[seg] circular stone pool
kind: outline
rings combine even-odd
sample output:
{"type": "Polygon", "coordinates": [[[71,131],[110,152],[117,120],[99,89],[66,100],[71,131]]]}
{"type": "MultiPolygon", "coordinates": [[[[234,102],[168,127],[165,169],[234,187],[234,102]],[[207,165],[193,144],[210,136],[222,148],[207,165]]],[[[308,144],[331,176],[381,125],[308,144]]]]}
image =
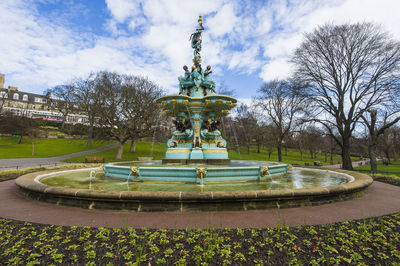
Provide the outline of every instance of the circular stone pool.
{"type": "Polygon", "coordinates": [[[285,174],[291,166],[287,164],[261,161],[253,161],[233,160],[228,164],[219,165],[203,164],[188,164],[172,163],[164,164],[160,161],[136,162],[115,163],[105,164],[103,168],[106,177],[110,177],[141,182],[173,182],[199,184],[222,183],[228,183],[250,181],[259,181],[267,176],[273,176],[285,174]]]}
{"type": "Polygon", "coordinates": [[[244,210],[306,206],[348,199],[361,195],[372,182],[372,178],[366,175],[354,172],[340,170],[336,171],[305,168],[292,168],[284,175],[268,175],[257,181],[200,184],[177,182],[136,182],[106,177],[100,168],[40,172],[29,174],[20,177],[15,181],[23,194],[35,199],[59,204],[99,209],[122,209],[140,211],[205,211],[244,210]]]}
{"type": "Polygon", "coordinates": [[[190,183],[174,182],[138,182],[106,177],[102,172],[92,172],[94,170],[62,172],[42,177],[39,176],[36,180],[45,185],[53,187],[60,187],[78,189],[85,189],[101,191],[103,190],[110,191],[148,191],[157,192],[161,191],[180,192],[205,192],[228,191],[274,190],[291,189],[297,189],[334,186],[341,185],[354,180],[353,176],[339,175],[334,172],[326,171],[322,173],[306,169],[290,169],[286,175],[265,177],[259,181],[211,183],[204,185],[190,183]]]}

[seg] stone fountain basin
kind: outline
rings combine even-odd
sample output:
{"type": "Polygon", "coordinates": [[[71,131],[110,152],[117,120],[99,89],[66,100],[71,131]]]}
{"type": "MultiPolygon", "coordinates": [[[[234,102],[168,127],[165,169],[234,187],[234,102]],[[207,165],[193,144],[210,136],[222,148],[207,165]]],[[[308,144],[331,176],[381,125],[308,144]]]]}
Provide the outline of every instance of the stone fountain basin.
{"type": "MultiPolygon", "coordinates": [[[[125,191],[101,191],[49,186],[40,182],[41,179],[63,171],[46,171],[33,173],[21,176],[15,181],[21,193],[31,198],[52,203],[92,209],[107,209],[128,210],[140,212],[154,212],[161,211],[180,212],[203,211],[242,211],[273,208],[282,208],[317,205],[354,198],[364,194],[373,181],[368,175],[350,171],[340,170],[312,170],[322,172],[331,171],[338,175],[342,175],[352,181],[341,185],[326,187],[295,189],[269,190],[229,191],[197,192],[125,191]]],[[[69,170],[63,172],[80,171],[88,171],[86,167],[82,170],[69,170]]]]}
{"type": "Polygon", "coordinates": [[[230,165],[222,166],[224,165],[186,165],[174,164],[166,165],[161,163],[161,161],[155,161],[147,163],[147,165],[142,162],[131,162],[125,163],[107,164],[103,167],[107,177],[115,177],[135,182],[146,181],[171,182],[202,183],[228,182],[243,181],[256,181],[265,176],[280,175],[286,173],[291,166],[287,164],[270,163],[254,161],[232,161],[230,165]],[[132,164],[128,166],[125,164],[132,164]],[[264,168],[266,172],[263,172],[264,168]]]}

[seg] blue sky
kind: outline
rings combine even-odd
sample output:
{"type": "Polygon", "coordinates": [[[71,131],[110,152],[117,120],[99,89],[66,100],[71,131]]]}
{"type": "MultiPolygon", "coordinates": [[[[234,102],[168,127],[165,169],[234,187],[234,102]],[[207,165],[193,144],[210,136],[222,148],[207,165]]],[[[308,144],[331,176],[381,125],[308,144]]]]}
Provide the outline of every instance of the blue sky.
{"type": "Polygon", "coordinates": [[[286,1],[234,1],[200,0],[196,1],[168,0],[137,1],[131,0],[39,0],[35,1],[23,0],[1,0],[0,5],[0,73],[6,74],[6,86],[17,86],[20,90],[41,93],[46,89],[77,77],[86,77],[89,73],[105,69],[119,72],[146,76],[164,88],[167,94],[177,92],[177,76],[183,74],[182,65],[191,65],[192,51],[189,41],[189,36],[196,26],[198,15],[203,15],[203,23],[206,29],[203,34],[202,57],[204,65],[211,64],[217,84],[235,90],[237,98],[244,102],[248,102],[257,94],[257,90],[263,83],[276,78],[285,78],[290,74],[291,68],[288,59],[293,51],[301,42],[303,33],[312,31],[317,26],[328,22],[339,23],[369,21],[379,24],[395,38],[400,40],[400,31],[398,15],[400,8],[400,0],[308,0],[286,1]]]}

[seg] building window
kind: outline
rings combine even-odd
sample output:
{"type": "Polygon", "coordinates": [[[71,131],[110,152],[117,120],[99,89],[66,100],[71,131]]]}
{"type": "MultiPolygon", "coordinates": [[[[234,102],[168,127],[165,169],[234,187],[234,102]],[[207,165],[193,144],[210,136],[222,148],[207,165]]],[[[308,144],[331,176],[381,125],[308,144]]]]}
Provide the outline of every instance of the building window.
{"type": "Polygon", "coordinates": [[[18,93],[14,93],[13,98],[15,100],[19,100],[19,94],[18,93]]]}
{"type": "Polygon", "coordinates": [[[28,95],[25,94],[23,97],[23,101],[28,101],[28,95]]]}
{"type": "Polygon", "coordinates": [[[34,100],[36,103],[41,103],[42,101],[43,100],[39,97],[35,97],[34,100]]]}

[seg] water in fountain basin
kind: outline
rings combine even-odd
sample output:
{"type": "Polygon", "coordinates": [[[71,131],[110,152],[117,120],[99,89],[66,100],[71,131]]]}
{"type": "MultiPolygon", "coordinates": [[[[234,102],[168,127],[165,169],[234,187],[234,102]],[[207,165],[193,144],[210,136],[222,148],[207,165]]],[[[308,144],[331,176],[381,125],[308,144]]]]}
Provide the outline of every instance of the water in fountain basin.
{"type": "Polygon", "coordinates": [[[288,171],[287,175],[277,176],[272,176],[272,181],[268,178],[255,182],[234,182],[214,184],[208,184],[201,186],[197,184],[177,183],[136,182],[123,182],[119,179],[105,178],[103,174],[90,182],[86,179],[90,172],[86,170],[78,172],[55,174],[40,181],[46,185],[53,186],[88,189],[90,184],[91,190],[138,191],[180,191],[184,192],[231,191],[262,190],[275,190],[291,188],[296,189],[304,188],[325,187],[339,185],[346,183],[349,179],[331,172],[317,172],[309,170],[297,169],[293,169],[288,171]]]}

